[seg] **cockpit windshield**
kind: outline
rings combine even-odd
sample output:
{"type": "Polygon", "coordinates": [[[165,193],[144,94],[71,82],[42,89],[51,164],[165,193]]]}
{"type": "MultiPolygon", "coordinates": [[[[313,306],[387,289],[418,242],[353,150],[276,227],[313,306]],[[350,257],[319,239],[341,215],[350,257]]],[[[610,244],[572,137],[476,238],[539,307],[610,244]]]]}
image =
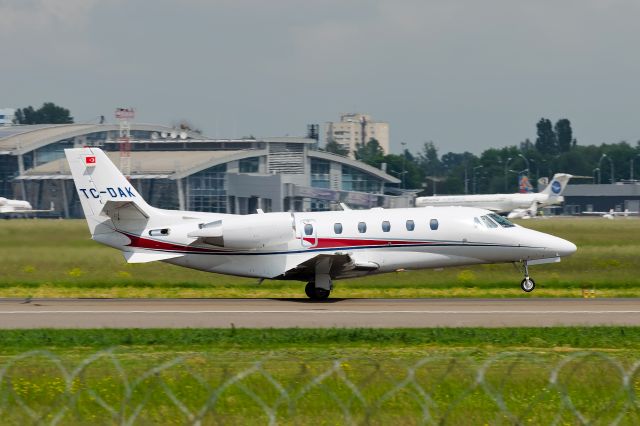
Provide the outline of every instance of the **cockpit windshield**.
{"type": "Polygon", "coordinates": [[[505,228],[516,226],[505,218],[494,213],[474,218],[475,227],[482,226],[489,228],[498,228],[498,225],[505,228]]]}
{"type": "Polygon", "coordinates": [[[486,216],[481,216],[480,218],[483,224],[488,228],[496,228],[498,227],[495,222],[492,221],[489,217],[485,215],[486,216]]]}
{"type": "Polygon", "coordinates": [[[515,225],[506,218],[497,214],[493,213],[492,213],[488,215],[490,217],[501,226],[507,228],[511,227],[515,227],[515,225]]]}

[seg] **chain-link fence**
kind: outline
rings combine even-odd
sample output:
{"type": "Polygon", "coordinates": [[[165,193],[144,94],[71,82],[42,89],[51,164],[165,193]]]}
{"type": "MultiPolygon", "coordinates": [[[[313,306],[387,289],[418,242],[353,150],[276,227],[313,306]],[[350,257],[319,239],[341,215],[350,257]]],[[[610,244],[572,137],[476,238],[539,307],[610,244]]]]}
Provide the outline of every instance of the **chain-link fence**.
{"type": "Polygon", "coordinates": [[[172,359],[142,351],[121,353],[109,349],[86,357],[71,354],[60,357],[48,352],[37,351],[4,358],[0,361],[0,423],[7,424],[293,424],[640,424],[640,362],[630,353],[609,354],[589,352],[571,353],[502,353],[489,355],[476,353],[459,354],[435,353],[420,359],[411,359],[391,353],[382,359],[329,359],[325,357],[308,359],[287,355],[261,356],[259,361],[245,362],[236,355],[192,353],[172,359]]]}

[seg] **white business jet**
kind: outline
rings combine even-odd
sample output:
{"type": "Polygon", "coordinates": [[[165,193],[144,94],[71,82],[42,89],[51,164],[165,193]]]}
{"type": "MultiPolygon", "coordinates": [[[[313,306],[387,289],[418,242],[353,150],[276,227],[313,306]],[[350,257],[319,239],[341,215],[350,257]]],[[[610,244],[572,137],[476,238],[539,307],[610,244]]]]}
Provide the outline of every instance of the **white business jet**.
{"type": "Polygon", "coordinates": [[[122,251],[129,263],[160,261],[204,271],[264,279],[296,280],[306,282],[306,294],[313,299],[327,299],[333,286],[332,280],[402,270],[491,263],[515,262],[523,266],[522,290],[529,292],[536,286],[528,271],[528,265],[556,262],[576,251],[576,246],[569,241],[515,225],[492,212],[475,208],[383,209],[288,213],[261,213],[243,216],[227,214],[165,210],[149,206],[134,188],[100,149],[92,148],[66,149],[65,152],[93,240],[122,251]]]}
{"type": "Polygon", "coordinates": [[[526,218],[535,216],[537,212],[538,208],[561,203],[564,201],[563,192],[572,175],[563,173],[559,173],[554,175],[552,180],[544,190],[538,193],[487,194],[446,196],[434,196],[420,197],[416,198],[416,207],[435,206],[456,206],[475,207],[490,210],[496,213],[507,214],[509,219],[518,218],[526,218]]]}

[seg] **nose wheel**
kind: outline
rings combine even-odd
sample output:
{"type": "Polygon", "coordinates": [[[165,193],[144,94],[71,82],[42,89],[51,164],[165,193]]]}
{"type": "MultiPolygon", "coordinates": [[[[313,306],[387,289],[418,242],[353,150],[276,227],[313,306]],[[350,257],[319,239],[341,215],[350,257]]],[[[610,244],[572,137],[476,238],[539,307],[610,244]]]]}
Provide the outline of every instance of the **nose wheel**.
{"type": "Polygon", "coordinates": [[[521,282],[521,286],[522,290],[528,293],[534,290],[535,288],[535,281],[529,277],[525,277],[521,282]]]}
{"type": "Polygon", "coordinates": [[[521,282],[521,287],[523,291],[528,293],[533,291],[535,288],[535,282],[529,275],[528,266],[527,261],[522,261],[521,263],[524,274],[524,278],[521,282]]]}

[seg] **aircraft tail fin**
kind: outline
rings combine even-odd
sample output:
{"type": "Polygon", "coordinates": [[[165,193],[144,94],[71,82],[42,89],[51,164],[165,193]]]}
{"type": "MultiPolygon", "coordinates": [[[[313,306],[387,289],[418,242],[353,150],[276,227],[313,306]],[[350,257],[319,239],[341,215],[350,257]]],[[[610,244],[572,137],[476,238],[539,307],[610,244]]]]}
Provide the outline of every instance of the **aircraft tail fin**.
{"type": "Polygon", "coordinates": [[[533,187],[527,175],[523,174],[519,176],[519,193],[530,193],[534,192],[533,187]]]}
{"type": "Polygon", "coordinates": [[[550,195],[551,196],[560,196],[565,189],[569,181],[573,176],[569,174],[563,173],[556,173],[549,184],[541,193],[550,195]]]}
{"type": "Polygon", "coordinates": [[[118,223],[120,228],[127,228],[144,226],[151,215],[157,210],[146,203],[130,182],[122,174],[109,158],[104,151],[98,148],[89,147],[83,148],[65,149],[65,153],[84,213],[92,236],[101,233],[112,232],[118,223]]]}

